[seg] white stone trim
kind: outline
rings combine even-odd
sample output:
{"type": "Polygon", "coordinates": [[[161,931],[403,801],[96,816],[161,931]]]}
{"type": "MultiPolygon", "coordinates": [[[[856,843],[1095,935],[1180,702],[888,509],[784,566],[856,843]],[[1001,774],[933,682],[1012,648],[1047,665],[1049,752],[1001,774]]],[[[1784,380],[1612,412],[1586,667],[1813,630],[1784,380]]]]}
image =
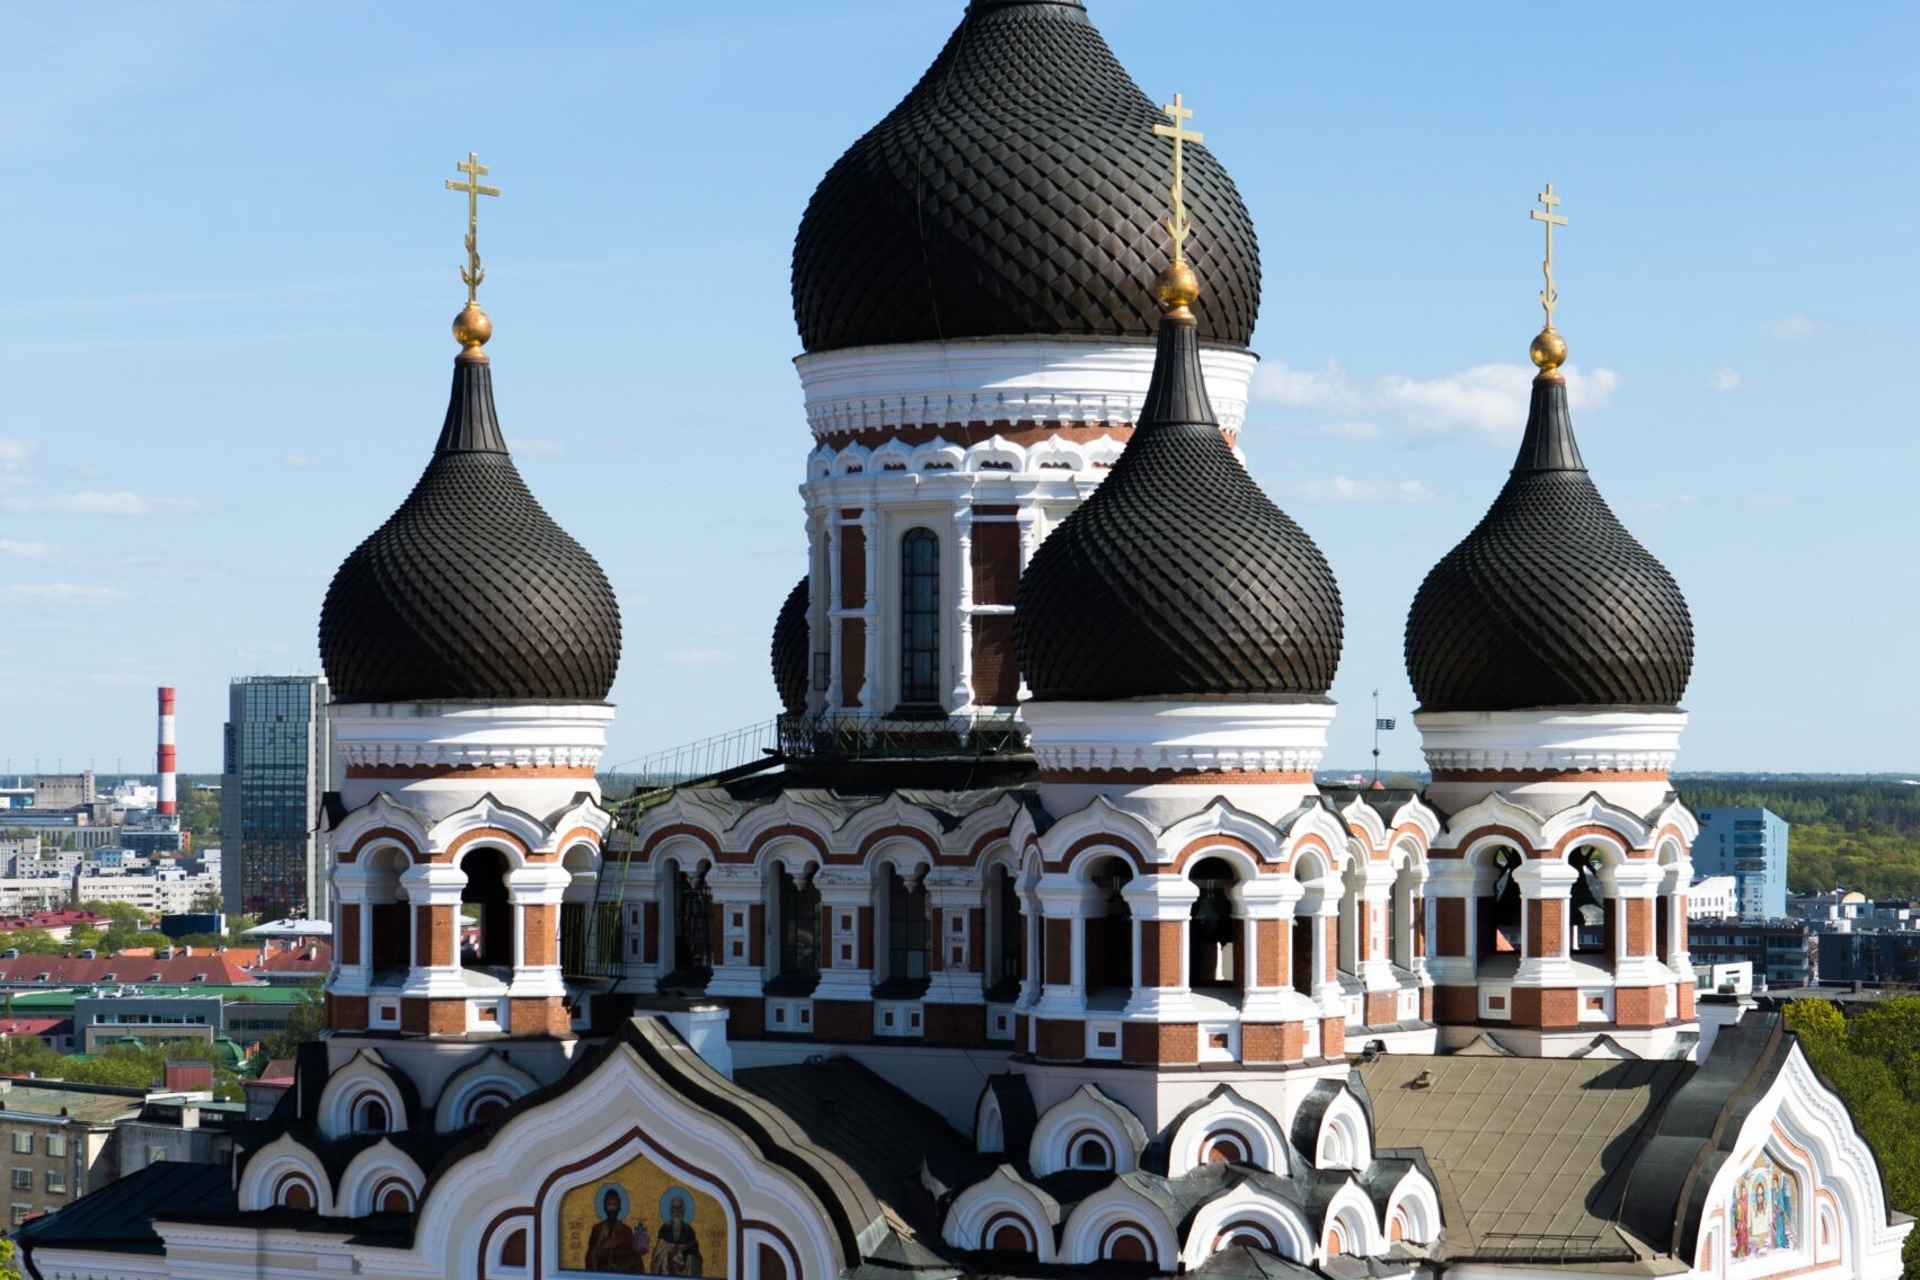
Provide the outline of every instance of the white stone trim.
{"type": "Polygon", "coordinates": [[[450,766],[598,768],[615,708],[604,704],[452,703],[402,702],[398,703],[334,703],[329,711],[339,757],[347,767],[433,767],[450,766]]]}
{"type": "Polygon", "coordinates": [[[1170,1138],[1168,1176],[1175,1179],[1201,1166],[1207,1140],[1218,1132],[1230,1131],[1246,1140],[1251,1163],[1276,1175],[1288,1176],[1293,1166],[1289,1145],[1275,1118],[1263,1108],[1252,1104],[1230,1087],[1222,1090],[1183,1120],[1170,1138]]]}
{"type": "Polygon", "coordinates": [[[533,1077],[509,1061],[498,1050],[486,1050],[452,1076],[443,1088],[435,1107],[435,1130],[444,1135],[465,1128],[470,1122],[465,1112],[475,1097],[490,1090],[501,1092],[509,1102],[535,1090],[539,1084],[533,1077]]]}
{"type": "MultiPolygon", "coordinates": [[[[1156,346],[1152,339],[1012,337],[865,346],[802,355],[796,359],[810,429],[817,438],[833,432],[891,427],[1009,421],[1060,422],[1073,425],[1130,424],[1138,417],[1150,382],[1156,346]]],[[[1209,397],[1224,430],[1237,433],[1244,423],[1257,356],[1243,349],[1205,345],[1200,354],[1209,397]]]]}
{"type": "Polygon", "coordinates": [[[352,1112],[358,1102],[370,1094],[377,1096],[387,1108],[389,1122],[386,1133],[405,1130],[412,1123],[391,1069],[375,1050],[363,1048],[332,1074],[323,1088],[316,1109],[316,1123],[325,1137],[337,1139],[356,1134],[352,1112]]]}
{"type": "Polygon", "coordinates": [[[1186,1270],[1198,1269],[1216,1250],[1216,1240],[1229,1224],[1249,1223],[1257,1225],[1271,1237],[1278,1255],[1299,1263],[1311,1263],[1319,1254],[1319,1243],[1310,1224],[1295,1207],[1259,1190],[1253,1182],[1244,1182],[1198,1208],[1188,1228],[1181,1260],[1186,1270]]]}
{"type": "Polygon", "coordinates": [[[1331,703],[1275,703],[1143,700],[1115,702],[1031,702],[1023,706],[1039,767],[1047,771],[1142,770],[1264,772],[1310,772],[1320,766],[1335,708],[1331,703]]]}
{"type": "Polygon", "coordinates": [[[1059,1205],[1019,1175],[1012,1165],[1002,1164],[991,1175],[961,1192],[949,1209],[942,1234],[948,1244],[960,1249],[979,1250],[988,1246],[984,1234],[986,1227],[1002,1214],[1020,1218],[1034,1242],[1035,1261],[1048,1264],[1056,1260],[1054,1227],[1059,1223],[1059,1205]]]}
{"type": "Polygon", "coordinates": [[[1107,1229],[1123,1224],[1140,1228],[1148,1248],[1150,1259],[1161,1271],[1174,1271],[1179,1251],[1176,1233],[1163,1208],[1122,1180],[1116,1180],[1075,1206],[1064,1224],[1058,1260],[1069,1265],[1094,1266],[1102,1261],[1101,1240],[1107,1229]]]}
{"type": "Polygon", "coordinates": [[[1646,711],[1611,708],[1551,708],[1500,712],[1418,712],[1414,717],[1429,768],[1437,771],[1548,770],[1554,771],[1665,772],[1674,762],[1688,717],[1683,711],[1646,711]]]}
{"type": "Polygon", "coordinates": [[[284,1134],[252,1155],[241,1174],[237,1194],[238,1208],[244,1212],[274,1208],[274,1191],[285,1174],[296,1173],[304,1175],[315,1189],[315,1211],[322,1215],[333,1215],[335,1202],[333,1185],[318,1157],[290,1134],[284,1134]]]}
{"type": "Polygon", "coordinates": [[[1037,1123],[1029,1146],[1029,1166],[1039,1178],[1073,1167],[1071,1141],[1091,1129],[1107,1141],[1113,1155],[1113,1172],[1124,1174],[1137,1169],[1139,1155],[1145,1141],[1144,1128],[1133,1113],[1091,1084],[1084,1084],[1077,1092],[1048,1110],[1037,1123]]]}
{"type": "Polygon", "coordinates": [[[425,1175],[412,1158],[386,1138],[356,1155],[342,1174],[340,1188],[335,1199],[345,1216],[362,1217],[379,1210],[374,1201],[374,1193],[389,1176],[399,1178],[407,1185],[412,1202],[416,1208],[425,1180],[425,1175]]]}

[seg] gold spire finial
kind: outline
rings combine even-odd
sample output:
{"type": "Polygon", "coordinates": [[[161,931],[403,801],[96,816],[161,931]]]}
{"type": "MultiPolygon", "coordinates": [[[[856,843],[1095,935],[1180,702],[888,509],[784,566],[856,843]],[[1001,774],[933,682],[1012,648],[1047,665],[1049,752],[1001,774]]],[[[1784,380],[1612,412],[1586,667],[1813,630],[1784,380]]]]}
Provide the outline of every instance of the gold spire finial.
{"type": "Polygon", "coordinates": [[[1539,296],[1545,313],[1545,324],[1530,346],[1530,356],[1540,371],[1539,377],[1545,379],[1559,379],[1558,369],[1566,360],[1568,346],[1553,326],[1553,315],[1558,299],[1553,277],[1553,229],[1568,226],[1568,218],[1553,211],[1562,202],[1554,193],[1552,184],[1548,183],[1538,197],[1543,209],[1530,210],[1530,218],[1544,224],[1545,252],[1543,263],[1544,286],[1539,296]]]}
{"type": "Polygon", "coordinates": [[[1170,263],[1156,282],[1156,293],[1163,309],[1171,317],[1191,319],[1190,305],[1199,295],[1199,282],[1185,260],[1183,248],[1191,226],[1184,209],[1184,186],[1183,147],[1186,142],[1203,143],[1204,134],[1184,128],[1184,121],[1192,119],[1194,112],[1185,106],[1182,95],[1176,93],[1173,102],[1161,108],[1173,123],[1154,125],[1153,133],[1172,140],[1171,214],[1165,224],[1171,243],[1170,263]]]}
{"type": "Polygon", "coordinates": [[[462,346],[461,359],[483,361],[487,358],[480,349],[491,337],[492,327],[490,319],[477,303],[477,290],[485,275],[477,249],[477,213],[479,196],[499,197],[499,188],[479,184],[479,178],[489,172],[488,167],[478,162],[476,153],[470,152],[466,160],[455,167],[466,175],[465,181],[445,180],[445,189],[463,192],[467,195],[469,220],[465,243],[468,261],[461,269],[461,277],[468,290],[467,304],[455,318],[452,332],[462,346]]]}

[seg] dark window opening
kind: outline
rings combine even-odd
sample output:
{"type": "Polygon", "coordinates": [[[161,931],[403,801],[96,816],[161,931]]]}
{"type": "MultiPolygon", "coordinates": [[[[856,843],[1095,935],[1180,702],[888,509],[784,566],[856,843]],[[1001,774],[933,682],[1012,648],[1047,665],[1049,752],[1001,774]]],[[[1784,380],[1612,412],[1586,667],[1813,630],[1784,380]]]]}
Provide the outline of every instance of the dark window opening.
{"type": "Polygon", "coordinates": [[[1016,999],[1023,971],[1024,943],[1024,924],[1021,914],[1017,887],[1012,872],[1003,866],[994,872],[994,889],[992,901],[997,915],[997,948],[990,977],[992,981],[987,998],[992,1001],[1003,1002],[1016,999]]]}
{"type": "Polygon", "coordinates": [[[939,548],[935,533],[922,527],[908,531],[902,539],[901,644],[901,704],[938,705],[941,701],[939,682],[940,653],[939,548]]]}
{"type": "Polygon", "coordinates": [[[1089,994],[1102,991],[1130,995],[1133,982],[1133,929],[1130,909],[1123,896],[1123,889],[1131,878],[1131,867],[1121,859],[1108,858],[1091,879],[1105,897],[1105,912],[1085,920],[1085,975],[1089,994]]]}
{"type": "Polygon", "coordinates": [[[1502,847],[1492,855],[1494,878],[1490,892],[1482,896],[1478,902],[1476,952],[1478,963],[1483,965],[1497,957],[1507,958],[1517,965],[1522,943],[1522,900],[1515,874],[1522,861],[1517,850],[1502,847]]]}
{"type": "MultiPolygon", "coordinates": [[[[1231,864],[1216,856],[1202,859],[1188,875],[1200,891],[1189,915],[1189,985],[1194,988],[1231,988],[1241,985],[1239,921],[1235,919],[1230,893],[1237,879],[1231,864]]],[[[1162,981],[1171,980],[1175,975],[1162,975],[1162,981]]]]}
{"type": "Polygon", "coordinates": [[[888,885],[888,976],[895,981],[922,982],[928,978],[929,921],[926,891],[922,883],[910,884],[889,866],[886,870],[888,885]]]}
{"type": "Polygon", "coordinates": [[[782,870],[777,872],[779,879],[779,900],[780,976],[791,978],[817,978],[820,970],[819,939],[821,909],[819,892],[809,880],[804,886],[795,884],[793,877],[782,870]]]}
{"type": "Polygon", "coordinates": [[[1291,977],[1293,988],[1302,995],[1312,996],[1314,980],[1313,967],[1313,939],[1315,927],[1320,927],[1319,917],[1310,915],[1299,915],[1291,920],[1291,977]]]}
{"type": "Polygon", "coordinates": [[[461,896],[464,918],[478,924],[478,939],[470,941],[462,937],[461,958],[463,967],[502,971],[501,976],[508,976],[513,964],[513,908],[507,889],[508,860],[503,852],[493,848],[482,848],[467,854],[459,864],[466,877],[461,896]]]}
{"type": "Polygon", "coordinates": [[[711,901],[704,879],[696,881],[682,871],[675,871],[673,879],[673,903],[674,953],[672,957],[672,971],[678,977],[690,982],[703,982],[711,976],[712,956],[710,933],[711,901]]]}
{"type": "Polygon", "coordinates": [[[1575,955],[1594,957],[1603,962],[1612,959],[1613,903],[1604,897],[1604,889],[1599,876],[1602,860],[1598,852],[1589,848],[1574,850],[1568,861],[1577,874],[1570,896],[1569,917],[1572,928],[1572,950],[1575,955]]]}

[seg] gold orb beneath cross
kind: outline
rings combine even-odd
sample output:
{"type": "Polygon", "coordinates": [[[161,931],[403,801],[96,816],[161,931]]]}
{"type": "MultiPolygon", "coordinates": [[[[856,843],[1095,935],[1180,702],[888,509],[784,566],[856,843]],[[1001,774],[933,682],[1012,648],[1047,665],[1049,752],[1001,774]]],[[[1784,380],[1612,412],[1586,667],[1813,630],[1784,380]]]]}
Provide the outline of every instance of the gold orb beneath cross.
{"type": "Polygon", "coordinates": [[[452,325],[452,334],[467,352],[475,353],[491,338],[493,328],[490,318],[475,302],[469,302],[456,316],[452,325]]]}
{"type": "Polygon", "coordinates": [[[1163,310],[1170,314],[1185,314],[1188,308],[1200,295],[1200,286],[1196,275],[1183,258],[1175,258],[1156,280],[1155,294],[1163,310]]]}
{"type": "Polygon", "coordinates": [[[1544,373],[1553,373],[1565,362],[1569,349],[1563,337],[1549,325],[1537,335],[1530,346],[1530,356],[1534,364],[1544,373]]]}

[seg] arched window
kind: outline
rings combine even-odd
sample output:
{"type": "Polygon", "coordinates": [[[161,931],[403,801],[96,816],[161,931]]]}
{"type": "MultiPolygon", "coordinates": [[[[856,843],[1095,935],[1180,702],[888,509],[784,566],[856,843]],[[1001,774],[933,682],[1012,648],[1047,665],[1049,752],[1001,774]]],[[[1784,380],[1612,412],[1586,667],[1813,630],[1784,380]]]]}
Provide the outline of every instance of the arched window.
{"type": "MultiPolygon", "coordinates": [[[[1238,879],[1231,864],[1221,857],[1202,858],[1188,874],[1200,892],[1190,911],[1188,984],[1195,988],[1232,988],[1240,983],[1238,960],[1241,949],[1241,922],[1236,919],[1230,892],[1238,879]]],[[[1163,981],[1175,975],[1162,975],[1163,981]]]]}
{"type": "Polygon", "coordinates": [[[357,1132],[378,1133],[387,1132],[389,1127],[388,1109],[383,1101],[377,1097],[369,1096],[357,1103],[354,1109],[354,1127],[357,1132]]]}
{"type": "Polygon", "coordinates": [[[1604,863],[1601,855],[1589,846],[1574,850],[1568,861],[1578,875],[1570,891],[1569,920],[1571,931],[1572,952],[1602,963],[1610,962],[1612,955],[1614,901],[1606,896],[1599,873],[1604,863]]]}
{"type": "Polygon", "coordinates": [[[501,1248],[500,1259],[501,1265],[519,1267],[525,1266],[527,1262],[527,1232],[523,1229],[515,1229],[505,1240],[501,1248]]]}
{"type": "Polygon", "coordinates": [[[309,1211],[315,1208],[316,1200],[313,1186],[304,1175],[292,1174],[283,1178],[276,1191],[276,1202],[283,1207],[299,1211],[309,1211]]]}
{"type": "Polygon", "coordinates": [[[394,1214],[404,1214],[412,1211],[412,1201],[409,1192],[404,1184],[396,1182],[387,1184],[376,1194],[376,1212],[394,1214]]]}
{"type": "Polygon", "coordinates": [[[1103,912],[1085,921],[1085,967],[1086,983],[1092,1007],[1110,1011],[1123,1007],[1131,994],[1133,975],[1133,920],[1122,890],[1132,877],[1132,865],[1120,857],[1106,857],[1090,877],[1104,900],[1103,912]]]}
{"type": "Polygon", "coordinates": [[[995,951],[990,960],[988,999],[996,1001],[1011,1001],[1017,996],[1021,977],[1024,937],[1017,885],[1012,870],[1003,866],[993,871],[991,906],[995,914],[995,951]]]}
{"type": "Polygon", "coordinates": [[[1106,1170],[1113,1168],[1114,1160],[1112,1151],[1105,1139],[1097,1134],[1085,1134],[1074,1138],[1069,1147],[1072,1168],[1086,1170],[1106,1170]]]}
{"type": "Polygon", "coordinates": [[[466,877],[461,894],[464,919],[478,924],[478,938],[470,942],[463,939],[460,951],[462,964],[470,968],[510,970],[514,962],[514,911],[507,888],[508,859],[498,848],[487,847],[474,850],[462,858],[460,866],[466,877]]]}
{"type": "Polygon", "coordinates": [[[900,702],[905,705],[939,705],[940,635],[939,544],[936,535],[926,527],[909,530],[902,539],[901,640],[901,667],[900,702]]]}
{"type": "Polygon", "coordinates": [[[780,976],[792,978],[818,978],[820,965],[819,959],[820,895],[809,878],[803,885],[796,884],[793,876],[781,869],[777,871],[779,887],[780,976]]]}
{"type": "Polygon", "coordinates": [[[910,883],[889,865],[885,870],[888,893],[888,977],[896,981],[920,982],[928,977],[928,947],[929,919],[926,893],[923,882],[910,883]]]}
{"type": "Polygon", "coordinates": [[[1523,860],[1516,849],[1504,847],[1494,851],[1486,865],[1491,876],[1490,883],[1477,904],[1477,967],[1484,972],[1490,964],[1496,973],[1512,973],[1517,967],[1522,944],[1523,904],[1516,874],[1523,860]]]}
{"type": "Polygon", "coordinates": [[[674,952],[672,958],[672,972],[678,982],[703,985],[711,973],[710,929],[711,901],[704,879],[697,880],[677,868],[670,881],[674,952]]]}
{"type": "Polygon", "coordinates": [[[467,1102],[465,1110],[467,1123],[471,1124],[484,1122],[492,1119],[504,1112],[510,1101],[505,1093],[492,1089],[487,1089],[477,1094],[467,1102]]]}

